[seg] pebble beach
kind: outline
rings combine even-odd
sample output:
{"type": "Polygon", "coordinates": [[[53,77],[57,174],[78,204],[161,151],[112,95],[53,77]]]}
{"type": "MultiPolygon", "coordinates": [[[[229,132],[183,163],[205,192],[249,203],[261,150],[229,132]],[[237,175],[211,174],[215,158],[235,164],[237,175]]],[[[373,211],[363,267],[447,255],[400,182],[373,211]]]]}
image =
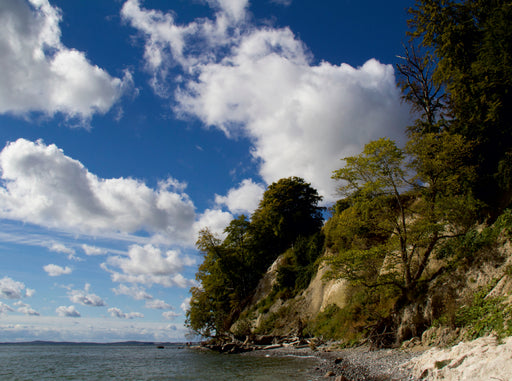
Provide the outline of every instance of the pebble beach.
{"type": "Polygon", "coordinates": [[[372,350],[367,346],[344,349],[334,349],[327,347],[321,347],[314,351],[308,347],[297,348],[291,347],[283,347],[244,353],[243,356],[275,356],[279,357],[286,356],[310,356],[318,358],[317,366],[311,372],[312,378],[317,380],[324,379],[330,379],[339,381],[349,380],[354,381],[364,380],[368,381],[401,380],[415,380],[410,369],[407,369],[401,366],[424,352],[419,349],[404,350],[394,349],[386,349],[372,350]]]}

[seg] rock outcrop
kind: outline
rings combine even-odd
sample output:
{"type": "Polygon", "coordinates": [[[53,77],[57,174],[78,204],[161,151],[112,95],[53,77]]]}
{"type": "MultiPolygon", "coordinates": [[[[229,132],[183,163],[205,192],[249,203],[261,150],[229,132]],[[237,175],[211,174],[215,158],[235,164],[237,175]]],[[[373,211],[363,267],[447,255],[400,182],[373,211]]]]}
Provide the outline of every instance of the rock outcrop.
{"type": "MultiPolygon", "coordinates": [[[[243,318],[234,323],[230,331],[235,334],[249,330],[253,332],[257,331],[271,319],[273,325],[271,334],[277,337],[301,337],[304,323],[312,319],[330,305],[334,304],[341,308],[345,307],[348,282],[343,279],[328,279],[329,266],[325,262],[321,263],[318,270],[305,290],[293,298],[285,300],[277,299],[265,310],[257,309],[258,305],[264,304],[265,299],[271,295],[273,288],[277,281],[278,268],[283,264],[284,257],[280,256],[269,268],[260,281],[250,302],[242,314],[243,318]]],[[[331,255],[331,253],[325,252],[324,257],[331,255]]]]}
{"type": "Polygon", "coordinates": [[[470,342],[462,342],[450,348],[445,349],[439,348],[433,348],[406,363],[403,367],[411,371],[415,379],[444,380],[448,381],[453,380],[477,381],[486,380],[510,380],[512,373],[512,337],[507,338],[501,343],[494,337],[487,336],[470,342]]]}

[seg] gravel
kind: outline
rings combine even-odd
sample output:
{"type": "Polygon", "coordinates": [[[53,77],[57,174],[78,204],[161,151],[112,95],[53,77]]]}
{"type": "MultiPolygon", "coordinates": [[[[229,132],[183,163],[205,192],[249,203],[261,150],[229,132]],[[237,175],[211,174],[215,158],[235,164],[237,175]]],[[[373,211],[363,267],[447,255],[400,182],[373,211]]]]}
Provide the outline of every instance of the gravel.
{"type": "Polygon", "coordinates": [[[327,347],[321,347],[313,352],[309,347],[303,348],[284,347],[273,349],[245,353],[245,355],[270,356],[314,356],[318,358],[318,365],[311,372],[313,379],[317,380],[326,379],[330,379],[338,381],[346,381],[344,380],[357,381],[363,380],[370,381],[385,381],[389,380],[398,381],[406,380],[413,381],[418,380],[412,376],[410,370],[402,368],[401,365],[422,354],[424,352],[418,350],[388,349],[370,350],[367,346],[355,347],[357,348],[331,350],[327,347]]]}

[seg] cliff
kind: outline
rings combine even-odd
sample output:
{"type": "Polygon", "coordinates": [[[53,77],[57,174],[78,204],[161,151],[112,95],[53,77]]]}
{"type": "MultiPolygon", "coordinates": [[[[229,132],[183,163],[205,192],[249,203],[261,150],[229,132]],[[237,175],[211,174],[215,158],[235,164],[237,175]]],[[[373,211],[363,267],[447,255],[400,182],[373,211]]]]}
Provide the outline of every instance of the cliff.
{"type": "MultiPolygon", "coordinates": [[[[389,320],[396,333],[392,345],[398,345],[404,341],[408,345],[449,345],[461,340],[471,339],[488,334],[495,334],[505,336],[512,334],[512,246],[507,234],[502,232],[492,244],[482,245],[465,259],[449,264],[446,259],[433,260],[428,274],[439,273],[426,287],[425,292],[417,300],[394,311],[389,320]],[[438,272],[441,267],[444,271],[438,272]]],[[[328,277],[329,267],[327,259],[336,254],[327,249],[318,261],[319,265],[307,288],[292,297],[279,297],[275,291],[279,269],[283,265],[284,255],[279,256],[261,279],[252,298],[230,330],[237,337],[261,335],[269,335],[278,338],[296,338],[316,334],[311,327],[316,325],[328,309],[350,310],[352,287],[348,280],[328,277]]],[[[367,340],[369,331],[363,330],[360,339],[367,340]]],[[[343,321],[329,323],[339,326],[340,331],[343,321]]],[[[441,257],[440,253],[436,253],[437,257],[441,257]]]]}
{"type": "MultiPolygon", "coordinates": [[[[324,261],[320,260],[319,268],[306,289],[291,299],[273,298],[274,287],[277,282],[278,271],[285,257],[281,254],[269,268],[260,281],[249,304],[242,313],[240,318],[231,328],[231,332],[239,336],[246,334],[248,329],[253,333],[267,334],[281,337],[286,336],[302,335],[302,330],[305,324],[315,319],[317,315],[333,304],[341,308],[345,307],[348,282],[343,279],[333,279],[329,280],[326,276],[330,268],[324,261]]],[[[327,258],[331,253],[327,250],[322,258],[327,258]]]]}

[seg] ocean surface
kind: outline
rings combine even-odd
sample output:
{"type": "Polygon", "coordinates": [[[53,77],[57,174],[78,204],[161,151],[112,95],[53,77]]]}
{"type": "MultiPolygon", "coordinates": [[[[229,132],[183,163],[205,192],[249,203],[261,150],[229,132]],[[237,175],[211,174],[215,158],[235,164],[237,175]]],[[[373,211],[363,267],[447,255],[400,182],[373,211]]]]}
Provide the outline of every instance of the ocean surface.
{"type": "Polygon", "coordinates": [[[162,350],[153,345],[126,345],[48,344],[0,344],[0,380],[158,380],[309,380],[316,379],[311,372],[318,363],[316,359],[308,357],[271,357],[247,355],[230,355],[207,352],[180,346],[166,346],[162,350]]]}

